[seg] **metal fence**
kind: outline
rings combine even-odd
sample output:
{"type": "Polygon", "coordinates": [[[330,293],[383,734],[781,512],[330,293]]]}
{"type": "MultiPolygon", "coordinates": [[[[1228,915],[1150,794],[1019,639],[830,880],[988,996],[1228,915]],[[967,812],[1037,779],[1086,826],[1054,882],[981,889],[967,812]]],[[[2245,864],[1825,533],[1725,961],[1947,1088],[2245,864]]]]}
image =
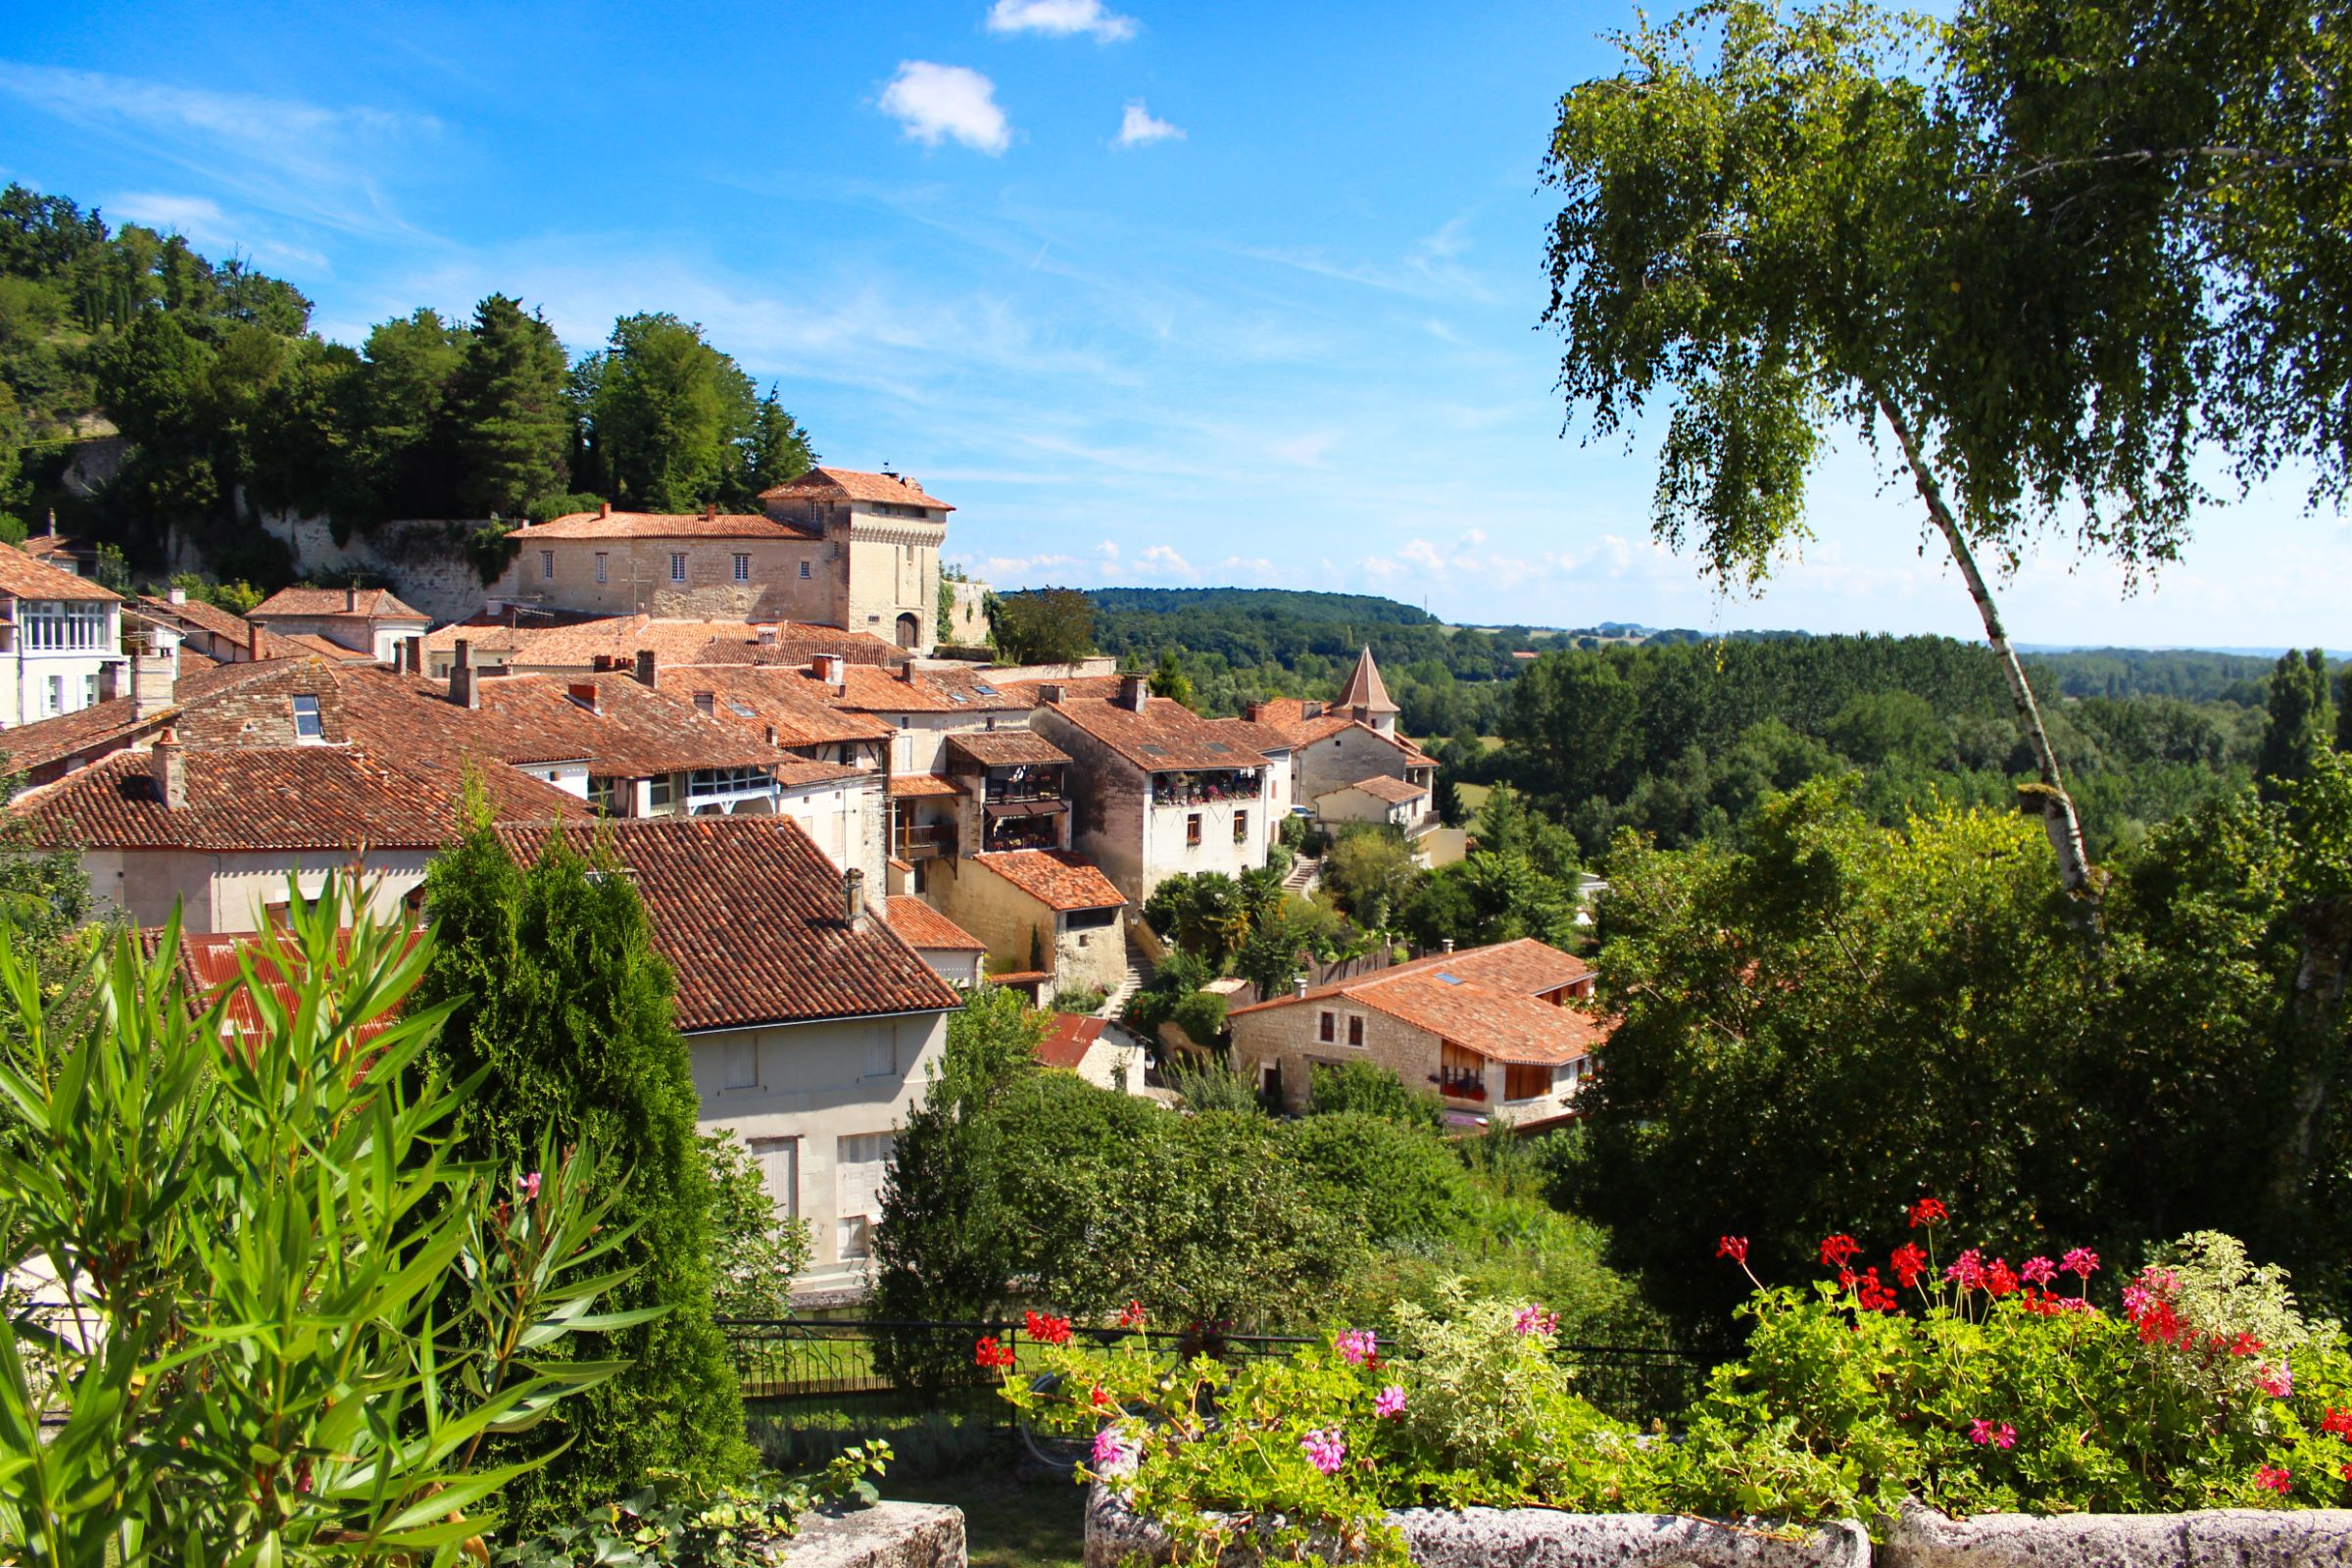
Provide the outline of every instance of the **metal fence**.
{"type": "MultiPolygon", "coordinates": [[[[995,1396],[972,1362],[976,1341],[987,1335],[1013,1350],[1015,1371],[1033,1358],[1036,1348],[1020,1322],[788,1318],[719,1320],[748,1405],[756,1415],[790,1428],[798,1410],[816,1409],[835,1426],[850,1412],[871,1406],[875,1414],[952,1410],[963,1417],[1009,1427],[1011,1409],[995,1396]],[[889,1371],[894,1364],[953,1368],[971,1374],[945,1394],[906,1387],[889,1371]]],[[[1706,1365],[1686,1353],[1665,1348],[1568,1344],[1555,1347],[1554,1357],[1569,1370],[1577,1393],[1611,1415],[1640,1422],[1676,1420],[1704,1384],[1706,1365]]],[[[1152,1349],[1183,1355],[1201,1352],[1226,1360],[1287,1355],[1317,1341],[1304,1336],[1152,1332],[1144,1336],[1152,1349]]],[[[1129,1330],[1073,1326],[1072,1336],[1107,1345],[1128,1337],[1129,1330]]]]}

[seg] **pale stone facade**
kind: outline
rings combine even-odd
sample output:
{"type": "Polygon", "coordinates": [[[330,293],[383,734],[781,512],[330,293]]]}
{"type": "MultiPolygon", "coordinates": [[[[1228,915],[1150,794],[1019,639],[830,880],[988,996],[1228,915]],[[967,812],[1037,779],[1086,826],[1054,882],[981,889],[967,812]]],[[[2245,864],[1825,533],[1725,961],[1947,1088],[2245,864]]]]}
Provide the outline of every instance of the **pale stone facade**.
{"type": "Polygon", "coordinates": [[[1116,988],[1125,975],[1127,957],[1121,908],[1058,910],[990,868],[986,856],[935,861],[926,866],[927,901],[984,944],[991,972],[1028,971],[1034,955],[1041,956],[1051,980],[1045,988],[1047,996],[1058,991],[1116,988]]]}
{"type": "MultiPolygon", "coordinates": [[[[1340,996],[1267,1010],[1244,1012],[1231,1019],[1234,1069],[1262,1088],[1276,1090],[1285,1108],[1299,1112],[1306,1107],[1312,1065],[1364,1061],[1390,1071],[1415,1092],[1436,1093],[1445,1045],[1444,1037],[1340,996]],[[1323,1039],[1327,1014],[1332,1039],[1323,1039]]],[[[1457,1099],[1459,1106],[1509,1121],[1538,1120],[1564,1113],[1591,1073],[1592,1058],[1584,1057],[1548,1068],[1542,1094],[1508,1098],[1504,1064],[1486,1062],[1479,1075],[1486,1092],[1483,1100],[1457,1099]]]]}
{"type": "Polygon", "coordinates": [[[729,1129],[750,1149],[781,1212],[809,1221],[813,1249],[810,1268],[798,1282],[810,1289],[855,1285],[866,1270],[894,1133],[920,1102],[945,1045],[947,1014],[929,1013],[695,1033],[688,1037],[703,1130],[729,1129]]]}
{"type": "Polygon", "coordinates": [[[399,919],[406,900],[422,883],[430,850],[341,850],[213,853],[163,849],[89,849],[80,856],[95,898],[119,909],[133,926],[161,926],[178,907],[184,929],[192,933],[239,933],[265,929],[270,909],[288,903],[288,876],[297,877],[304,899],[316,899],[330,876],[350,871],[356,861],[364,861],[368,912],[379,920],[399,919]]]}

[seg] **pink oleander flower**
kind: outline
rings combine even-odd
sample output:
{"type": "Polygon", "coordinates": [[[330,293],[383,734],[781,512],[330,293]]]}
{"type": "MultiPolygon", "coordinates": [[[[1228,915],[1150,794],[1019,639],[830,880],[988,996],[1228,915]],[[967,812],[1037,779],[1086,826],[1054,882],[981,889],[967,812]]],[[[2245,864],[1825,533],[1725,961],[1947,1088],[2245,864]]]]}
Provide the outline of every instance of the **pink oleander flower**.
{"type": "Polygon", "coordinates": [[[533,1202],[539,1195],[542,1183],[541,1173],[533,1170],[523,1177],[519,1185],[524,1200],[533,1202]]]}
{"type": "Polygon", "coordinates": [[[2036,1256],[2027,1260],[2019,1270],[2019,1277],[2026,1283],[2035,1285],[2046,1285],[2057,1277],[2058,1267],[2044,1256],[2036,1256]]]}
{"type": "Polygon", "coordinates": [[[1531,1304],[1519,1308],[1514,1320],[1514,1330],[1522,1337],[1533,1335],[1548,1337],[1555,1333],[1557,1324],[1557,1315],[1531,1304]]]}
{"type": "Polygon", "coordinates": [[[1388,1419],[1397,1418],[1401,1415],[1406,1403],[1405,1394],[1400,1386],[1391,1385],[1379,1391],[1374,1403],[1374,1412],[1377,1417],[1388,1419]]]}
{"type": "Polygon", "coordinates": [[[1991,1446],[2004,1449],[2012,1448],[2017,1436],[2014,1427],[2006,1423],[1995,1423],[1986,1418],[1977,1418],[1970,1423],[1969,1440],[1979,1446],[1991,1446]]]}
{"type": "Polygon", "coordinates": [[[1961,1253],[1957,1259],[1947,1267],[1944,1276],[1947,1282],[1955,1283],[1964,1291],[1982,1288],[1985,1280],[1985,1271],[1981,1252],[1978,1249],[1969,1249],[1961,1253]]]}
{"type": "Polygon", "coordinates": [[[2074,1273],[2086,1280],[2089,1274],[2097,1270],[2099,1263],[2098,1254],[2086,1249],[2076,1248],[2067,1251],[2062,1258],[2061,1267],[2063,1271],[2074,1273]]]}
{"type": "Polygon", "coordinates": [[[1363,1366],[1373,1361],[1376,1353],[1377,1338],[1373,1330],[1350,1330],[1338,1335],[1335,1345],[1340,1355],[1350,1365],[1363,1366]]]}
{"type": "Polygon", "coordinates": [[[2290,1490],[2291,1480],[2289,1472],[2283,1467],[2266,1466],[2259,1467],[2255,1479],[2257,1486],[2284,1495],[2290,1490]]]}
{"type": "Polygon", "coordinates": [[[1095,1438],[1091,1452],[1091,1467],[1097,1474],[1107,1477],[1121,1476],[1133,1471],[1138,1461],[1140,1446],[1135,1441],[1124,1436],[1114,1427],[1104,1427],[1095,1438]]]}
{"type": "Polygon", "coordinates": [[[2290,1365],[2283,1360],[2274,1366],[2268,1365],[2257,1368],[2254,1379],[2256,1386],[2272,1397],[2282,1399],[2288,1397],[2292,1391],[2292,1377],[2290,1365]]]}
{"type": "Polygon", "coordinates": [[[1341,1468],[1346,1456],[1346,1446],[1340,1433],[1335,1430],[1318,1429],[1307,1432],[1299,1441],[1308,1460],[1314,1467],[1327,1476],[1335,1474],[1341,1468]]]}

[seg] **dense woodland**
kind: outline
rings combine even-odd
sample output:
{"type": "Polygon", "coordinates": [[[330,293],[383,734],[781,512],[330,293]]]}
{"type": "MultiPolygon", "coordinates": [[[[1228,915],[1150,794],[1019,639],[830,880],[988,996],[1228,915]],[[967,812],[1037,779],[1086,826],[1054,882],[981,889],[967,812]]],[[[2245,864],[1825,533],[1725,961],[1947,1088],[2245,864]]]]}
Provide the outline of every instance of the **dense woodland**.
{"type": "Polygon", "coordinates": [[[375,326],[360,346],[328,342],[310,329],[310,302],[294,287],[233,259],[212,263],[177,236],[106,220],[69,199],[11,185],[0,197],[0,531],[22,539],[28,519],[55,511],[61,527],[123,547],[134,564],[154,568],[172,530],[193,541],[218,575],[273,585],[285,577],[284,554],[258,524],[261,512],[283,507],[327,515],[340,533],[399,518],[493,519],[473,542],[486,564],[504,525],[607,501],[653,510],[748,506],[760,490],[804,470],[815,457],[798,423],[694,325],[662,312],[621,317],[604,347],[573,362],[546,320],[513,297],[494,293],[461,318],[427,306],[375,326]],[[68,484],[67,472],[88,437],[121,435],[120,458],[68,484]]]}

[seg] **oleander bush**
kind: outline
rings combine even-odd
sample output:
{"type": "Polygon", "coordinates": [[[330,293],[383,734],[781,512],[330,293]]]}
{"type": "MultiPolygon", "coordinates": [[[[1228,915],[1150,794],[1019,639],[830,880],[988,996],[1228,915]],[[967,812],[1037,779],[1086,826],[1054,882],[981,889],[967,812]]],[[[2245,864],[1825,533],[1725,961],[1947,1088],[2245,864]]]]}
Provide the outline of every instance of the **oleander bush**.
{"type": "MultiPolygon", "coordinates": [[[[1266,1554],[1319,1556],[1347,1549],[1401,1561],[1402,1543],[1382,1517],[1389,1508],[1535,1505],[1578,1511],[1662,1511],[1800,1524],[1847,1516],[1877,1522],[1911,1497],[1951,1512],[2168,1512],[2215,1506],[2280,1507],[2352,1505],[2352,1359],[2338,1326],[2302,1315],[2280,1271],[2253,1265],[2231,1238],[2205,1232],[2177,1241],[2105,1301],[2098,1257],[2082,1250],[2012,1263],[1972,1249],[1937,1257],[1943,1205],[1927,1199],[1911,1210],[1915,1231],[1880,1264],[1866,1263],[1853,1237],[1831,1236],[1819,1248],[1829,1277],[1805,1287],[1756,1285],[1741,1312],[1752,1324],[1743,1358],[1720,1366],[1680,1423],[1640,1431],[1582,1400],[1553,1312],[1449,1284],[1432,1308],[1400,1302],[1390,1335],[1348,1328],[1290,1357],[1233,1364],[1153,1352],[1139,1335],[1102,1347],[1074,1341],[1064,1319],[1032,1322],[1041,1360],[1004,1383],[1004,1396],[1044,1428],[1094,1438],[1085,1479],[1101,1479],[1172,1533],[1181,1560],[1205,1565],[1243,1537],[1266,1554]]],[[[1745,1242],[1726,1236],[1719,1254],[1745,1269],[1745,1242]]],[[[979,1364],[1010,1369],[984,1345],[979,1364]]]]}

